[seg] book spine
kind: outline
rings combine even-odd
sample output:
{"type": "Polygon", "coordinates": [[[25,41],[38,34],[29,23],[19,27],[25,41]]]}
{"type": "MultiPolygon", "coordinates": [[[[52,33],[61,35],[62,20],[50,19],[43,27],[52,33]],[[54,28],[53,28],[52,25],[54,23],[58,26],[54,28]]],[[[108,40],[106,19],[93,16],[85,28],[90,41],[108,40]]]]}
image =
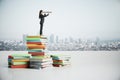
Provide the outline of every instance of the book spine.
{"type": "Polygon", "coordinates": [[[55,67],[61,67],[63,65],[57,64],[51,64],[55,67]]]}
{"type": "Polygon", "coordinates": [[[27,38],[40,38],[40,36],[27,36],[27,38]]]}
{"type": "Polygon", "coordinates": [[[28,62],[12,62],[13,65],[19,65],[28,64],[28,62]]]}
{"type": "Polygon", "coordinates": [[[43,52],[27,52],[33,56],[44,56],[46,54],[43,52]]]}
{"type": "Polygon", "coordinates": [[[27,45],[28,49],[45,49],[46,48],[45,45],[27,45]]]}
{"type": "Polygon", "coordinates": [[[42,43],[40,42],[27,42],[27,44],[33,44],[42,45],[42,43]]]}
{"type": "Polygon", "coordinates": [[[28,68],[28,65],[10,65],[10,68],[28,68]]]}
{"type": "Polygon", "coordinates": [[[12,62],[28,62],[30,60],[28,59],[12,59],[12,62]]]}

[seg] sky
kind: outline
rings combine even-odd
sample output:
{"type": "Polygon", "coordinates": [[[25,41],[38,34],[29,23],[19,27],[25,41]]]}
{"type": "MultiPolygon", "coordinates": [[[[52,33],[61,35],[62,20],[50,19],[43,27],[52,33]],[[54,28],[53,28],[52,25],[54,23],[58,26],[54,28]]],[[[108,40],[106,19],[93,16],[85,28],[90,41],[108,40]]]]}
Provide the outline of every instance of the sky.
{"type": "Polygon", "coordinates": [[[98,37],[101,39],[120,39],[120,35],[119,37],[120,31],[120,0],[0,0],[0,39],[21,39],[23,38],[23,34],[32,35],[38,35],[39,33],[39,27],[40,29],[39,21],[40,21],[38,17],[39,15],[39,10],[52,11],[52,12],[49,16],[45,18],[45,21],[43,30],[43,34],[47,36],[49,36],[52,34],[60,36],[58,37],[62,37],[85,38],[94,38],[98,37]]]}

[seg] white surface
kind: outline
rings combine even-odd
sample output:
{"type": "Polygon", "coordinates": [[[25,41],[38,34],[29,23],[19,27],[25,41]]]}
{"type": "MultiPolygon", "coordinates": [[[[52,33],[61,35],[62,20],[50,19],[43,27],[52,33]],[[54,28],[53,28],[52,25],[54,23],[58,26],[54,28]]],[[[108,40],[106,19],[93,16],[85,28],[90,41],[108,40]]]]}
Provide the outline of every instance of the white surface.
{"type": "Polygon", "coordinates": [[[110,51],[81,51],[83,52],[75,51],[68,51],[48,52],[51,54],[55,54],[59,53],[64,54],[70,54],[71,56],[71,66],[57,67],[47,68],[36,70],[38,69],[15,69],[7,68],[7,57],[9,54],[18,53],[27,53],[24,51],[1,51],[0,54],[0,80],[120,80],[120,52],[116,51],[117,52],[113,51],[109,52],[110,51]]]}

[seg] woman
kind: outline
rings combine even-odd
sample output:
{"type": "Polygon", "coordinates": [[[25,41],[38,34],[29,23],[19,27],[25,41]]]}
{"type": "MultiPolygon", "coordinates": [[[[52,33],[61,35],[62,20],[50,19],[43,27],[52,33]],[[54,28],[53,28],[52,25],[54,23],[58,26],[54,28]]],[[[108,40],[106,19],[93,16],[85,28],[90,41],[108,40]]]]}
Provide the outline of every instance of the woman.
{"type": "Polygon", "coordinates": [[[46,14],[42,11],[44,10],[40,10],[39,14],[40,24],[40,35],[42,35],[43,31],[42,33],[43,28],[44,18],[48,16],[50,14],[46,14]]]}

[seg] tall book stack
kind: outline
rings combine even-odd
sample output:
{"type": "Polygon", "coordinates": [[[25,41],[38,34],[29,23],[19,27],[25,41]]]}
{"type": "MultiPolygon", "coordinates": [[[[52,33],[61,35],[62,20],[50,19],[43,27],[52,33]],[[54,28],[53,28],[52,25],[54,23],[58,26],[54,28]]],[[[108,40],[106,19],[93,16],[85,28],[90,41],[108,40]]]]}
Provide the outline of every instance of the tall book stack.
{"type": "Polygon", "coordinates": [[[31,56],[31,54],[23,54],[19,53],[21,54],[13,54],[8,56],[8,67],[11,68],[28,68],[29,66],[29,59],[31,56]]]}
{"type": "Polygon", "coordinates": [[[46,46],[47,42],[47,38],[43,36],[27,36],[26,38],[26,42],[28,53],[32,55],[32,58],[30,58],[30,63],[29,67],[32,68],[39,69],[40,68],[44,68],[49,66],[52,65],[52,61],[51,57],[45,54],[46,46]]]}
{"type": "Polygon", "coordinates": [[[70,62],[70,58],[72,58],[68,55],[62,55],[58,54],[56,55],[51,55],[53,62],[53,64],[51,64],[55,67],[58,67],[68,65],[72,64],[70,62]]]}

